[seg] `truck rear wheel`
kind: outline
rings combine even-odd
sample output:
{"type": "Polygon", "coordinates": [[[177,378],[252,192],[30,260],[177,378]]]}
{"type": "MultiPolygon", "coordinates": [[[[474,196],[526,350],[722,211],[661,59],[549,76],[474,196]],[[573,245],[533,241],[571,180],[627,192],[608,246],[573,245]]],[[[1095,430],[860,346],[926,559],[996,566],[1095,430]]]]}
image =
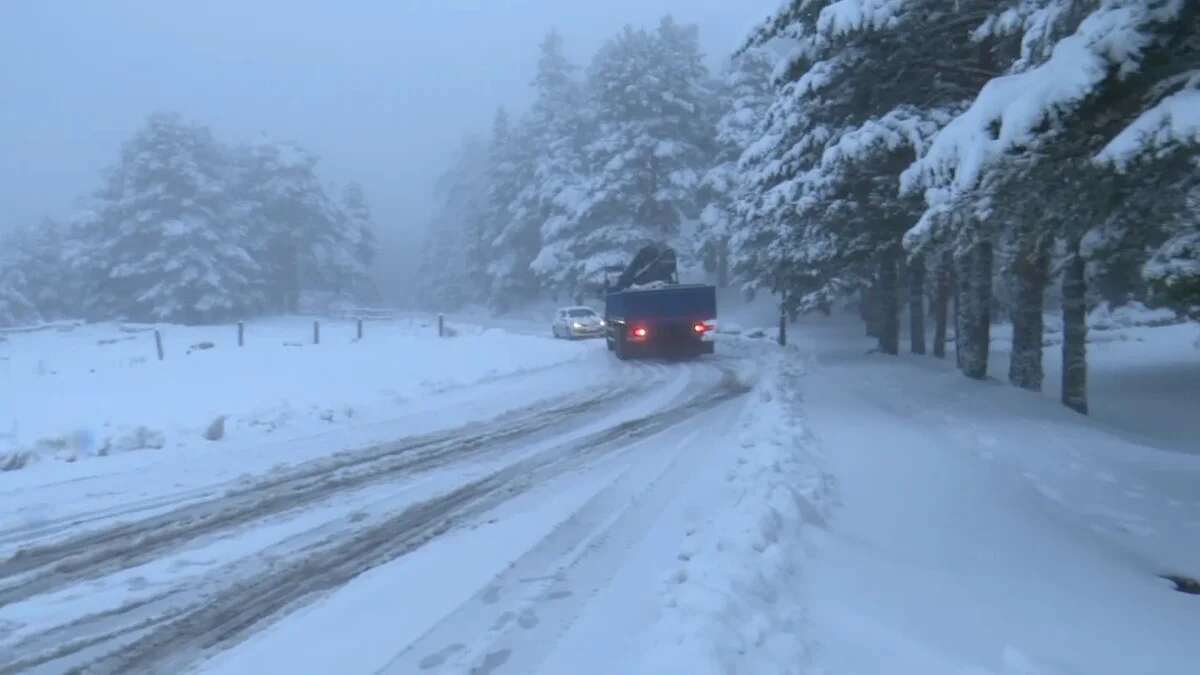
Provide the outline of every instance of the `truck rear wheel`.
{"type": "Polygon", "coordinates": [[[626,342],[623,333],[618,335],[614,350],[616,355],[619,360],[627,360],[628,356],[626,342]]]}

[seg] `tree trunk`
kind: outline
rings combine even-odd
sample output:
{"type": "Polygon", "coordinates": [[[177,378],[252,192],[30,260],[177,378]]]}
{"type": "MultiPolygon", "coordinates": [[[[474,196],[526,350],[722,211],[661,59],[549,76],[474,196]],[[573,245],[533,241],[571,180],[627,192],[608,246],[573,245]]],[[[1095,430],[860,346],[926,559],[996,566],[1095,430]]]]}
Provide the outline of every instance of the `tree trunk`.
{"type": "Polygon", "coordinates": [[[1013,335],[1009,377],[1011,384],[1032,391],[1041,391],[1044,377],[1042,358],[1042,349],[1044,326],[1043,318],[1045,289],[1048,281],[1048,252],[1043,238],[1030,242],[1021,242],[1015,265],[1017,286],[1014,310],[1012,314],[1013,335]]]}
{"type": "Polygon", "coordinates": [[[879,328],[878,315],[879,317],[878,304],[879,295],[878,290],[878,281],[872,281],[871,285],[861,290],[860,314],[865,324],[866,335],[869,337],[879,337],[880,333],[879,328]]]}
{"type": "Polygon", "coordinates": [[[935,329],[933,355],[938,358],[945,358],[946,352],[947,325],[948,319],[948,306],[950,302],[953,258],[947,250],[943,255],[937,270],[937,280],[934,311],[935,329]]]}
{"type": "Polygon", "coordinates": [[[973,379],[983,379],[987,377],[990,340],[992,279],[992,247],[990,242],[982,241],[974,246],[966,258],[968,262],[969,287],[963,290],[965,305],[962,319],[965,342],[962,359],[962,368],[965,375],[973,379]]]}
{"type": "Polygon", "coordinates": [[[916,255],[911,261],[908,270],[909,276],[910,345],[912,354],[926,354],[925,317],[924,299],[926,270],[923,258],[916,255]]]}
{"type": "Polygon", "coordinates": [[[877,305],[879,334],[878,332],[879,350],[883,353],[896,356],[899,352],[899,294],[897,270],[899,255],[894,247],[883,253],[878,278],[878,296],[877,305]]]}
{"type": "Polygon", "coordinates": [[[1086,313],[1086,293],[1085,262],[1079,250],[1079,242],[1075,241],[1073,246],[1071,256],[1065,268],[1062,286],[1063,344],[1062,391],[1062,404],[1082,414],[1088,414],[1087,385],[1087,363],[1086,342],[1087,336],[1086,313]]]}
{"type": "Polygon", "coordinates": [[[729,281],[729,240],[726,238],[722,238],[717,241],[717,270],[717,287],[724,288],[728,287],[729,281]]]}
{"type": "Polygon", "coordinates": [[[954,308],[955,340],[956,366],[960,369],[964,368],[965,356],[967,349],[965,328],[967,307],[970,290],[971,276],[970,251],[954,256],[955,269],[954,308]]]}

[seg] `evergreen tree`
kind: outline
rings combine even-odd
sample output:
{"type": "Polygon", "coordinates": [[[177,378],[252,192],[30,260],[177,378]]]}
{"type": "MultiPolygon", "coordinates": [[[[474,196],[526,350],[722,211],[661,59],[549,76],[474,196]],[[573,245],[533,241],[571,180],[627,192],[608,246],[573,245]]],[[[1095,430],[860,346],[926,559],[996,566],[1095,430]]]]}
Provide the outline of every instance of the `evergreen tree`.
{"type": "Polygon", "coordinates": [[[773,88],[771,80],[774,58],[766,49],[750,49],[734,57],[722,83],[719,103],[720,117],[716,125],[716,145],[715,165],[704,177],[702,184],[702,199],[706,204],[701,216],[696,244],[698,256],[709,273],[715,275],[718,286],[728,286],[730,273],[730,239],[737,225],[734,206],[744,187],[740,159],[746,151],[757,139],[757,130],[772,100],[773,88]]]}
{"type": "Polygon", "coordinates": [[[316,171],[318,158],[295,143],[274,141],[264,138],[250,147],[240,150],[238,160],[238,222],[246,228],[246,239],[259,267],[258,288],[274,311],[297,312],[303,291],[336,291],[347,279],[346,268],[352,266],[354,241],[345,237],[336,204],[329,197],[316,171]]]}
{"type": "Polygon", "coordinates": [[[28,296],[29,284],[23,272],[23,268],[11,253],[11,248],[0,249],[0,327],[4,327],[35,322],[41,319],[39,312],[28,296]]]}
{"type": "Polygon", "coordinates": [[[38,226],[19,228],[0,240],[0,246],[5,250],[9,266],[17,270],[22,280],[22,294],[43,318],[50,319],[81,315],[83,290],[77,276],[68,264],[67,251],[70,241],[66,226],[46,218],[38,226]]]}
{"type": "Polygon", "coordinates": [[[529,189],[533,180],[534,162],[532,151],[533,132],[527,125],[515,126],[505,108],[497,111],[493,126],[488,158],[488,201],[482,238],[472,244],[478,249],[471,254],[483,260],[490,286],[487,302],[502,311],[512,302],[530,298],[536,294],[537,282],[530,265],[537,250],[539,229],[532,219],[534,215],[522,199],[523,193],[529,189]]]}
{"type": "Polygon", "coordinates": [[[339,205],[340,227],[341,271],[338,290],[362,299],[373,299],[378,295],[372,280],[371,270],[377,254],[378,242],[370,208],[363,187],[358,182],[350,182],[343,188],[339,205]]]}
{"type": "Polygon", "coordinates": [[[703,169],[710,160],[712,131],[705,110],[707,76],[694,27],[684,27],[665,17],[655,33],[628,27],[601,48],[589,72],[589,89],[595,116],[594,139],[585,147],[585,179],[577,189],[568,191],[566,213],[543,224],[543,248],[533,265],[548,285],[566,289],[573,293],[602,284],[605,268],[626,264],[638,247],[654,242],[675,242],[685,219],[698,216],[698,189],[703,169]]]}
{"type": "Polygon", "coordinates": [[[444,311],[458,308],[486,299],[486,258],[480,255],[488,209],[488,144],[474,138],[468,138],[461,147],[452,165],[437,181],[437,207],[428,228],[422,263],[418,271],[419,297],[425,305],[444,311]]]}
{"type": "Polygon", "coordinates": [[[120,162],[109,172],[103,188],[96,196],[96,216],[82,233],[82,257],[78,262],[93,293],[87,304],[93,314],[106,317],[121,316],[142,320],[210,321],[258,308],[261,298],[254,287],[255,262],[246,248],[240,227],[226,217],[228,162],[224,152],[206,128],[184,122],[176,115],[156,113],[122,150],[120,162]]]}
{"type": "Polygon", "coordinates": [[[746,155],[742,166],[749,172],[747,191],[738,206],[739,219],[747,224],[735,237],[736,267],[750,285],[782,293],[791,312],[824,308],[847,295],[866,292],[882,352],[898,351],[901,237],[923,211],[921,200],[899,193],[900,175],[926,148],[954,111],[998,70],[991,61],[1007,45],[973,42],[965,27],[983,20],[994,3],[981,0],[959,2],[950,7],[935,0],[912,0],[890,3],[795,0],[788,4],[753,37],[752,46],[787,37],[800,41],[781,69],[785,83],[766,115],[760,140],[746,155]],[[934,40],[940,47],[936,58],[931,58],[927,47],[934,40]]]}

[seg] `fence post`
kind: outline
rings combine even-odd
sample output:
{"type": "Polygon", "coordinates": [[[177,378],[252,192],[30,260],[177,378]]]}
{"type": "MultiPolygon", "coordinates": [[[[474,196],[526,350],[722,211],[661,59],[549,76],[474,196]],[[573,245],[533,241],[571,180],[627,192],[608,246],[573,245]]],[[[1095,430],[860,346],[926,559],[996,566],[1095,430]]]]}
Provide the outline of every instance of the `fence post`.
{"type": "Polygon", "coordinates": [[[361,341],[363,339],[364,327],[364,322],[362,318],[358,318],[357,323],[357,339],[361,341]]]}
{"type": "Polygon", "coordinates": [[[445,337],[444,324],[444,315],[440,314],[438,316],[438,337],[445,337]]]}
{"type": "Polygon", "coordinates": [[[164,360],[164,352],[162,339],[160,331],[157,328],[154,332],[155,338],[157,357],[159,361],[164,360]]]}
{"type": "Polygon", "coordinates": [[[238,324],[238,346],[243,348],[244,344],[244,323],[239,321],[238,324]]]}
{"type": "Polygon", "coordinates": [[[320,344],[320,326],[319,321],[314,321],[313,326],[313,344],[315,345],[320,344]]]}

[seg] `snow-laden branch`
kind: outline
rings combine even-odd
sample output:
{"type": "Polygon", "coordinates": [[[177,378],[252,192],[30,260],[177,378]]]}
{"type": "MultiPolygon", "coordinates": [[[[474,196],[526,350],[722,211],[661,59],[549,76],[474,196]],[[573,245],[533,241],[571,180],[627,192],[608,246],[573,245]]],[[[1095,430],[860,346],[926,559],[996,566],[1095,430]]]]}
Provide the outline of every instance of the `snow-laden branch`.
{"type": "Polygon", "coordinates": [[[817,23],[818,32],[831,37],[839,37],[853,32],[871,30],[893,29],[900,20],[900,16],[912,0],[838,0],[821,10],[817,23]]]}
{"type": "Polygon", "coordinates": [[[1134,161],[1148,154],[1153,154],[1181,145],[1200,145],[1200,73],[1194,73],[1186,89],[1172,94],[1144,112],[1131,124],[1113,139],[1096,157],[1097,161],[1111,164],[1120,170],[1124,170],[1134,161]]]}
{"type": "Polygon", "coordinates": [[[1085,19],[1074,34],[1060,41],[1046,62],[1030,70],[994,79],[984,87],[969,108],[946,126],[935,138],[928,153],[903,173],[902,186],[907,191],[948,185],[957,191],[970,189],[978,183],[981,173],[1007,150],[1036,141],[1048,118],[1058,116],[1077,105],[1105,79],[1113,66],[1128,74],[1140,66],[1140,57],[1150,38],[1146,27],[1151,13],[1142,0],[1110,0],[1105,6],[1085,19]]]}

